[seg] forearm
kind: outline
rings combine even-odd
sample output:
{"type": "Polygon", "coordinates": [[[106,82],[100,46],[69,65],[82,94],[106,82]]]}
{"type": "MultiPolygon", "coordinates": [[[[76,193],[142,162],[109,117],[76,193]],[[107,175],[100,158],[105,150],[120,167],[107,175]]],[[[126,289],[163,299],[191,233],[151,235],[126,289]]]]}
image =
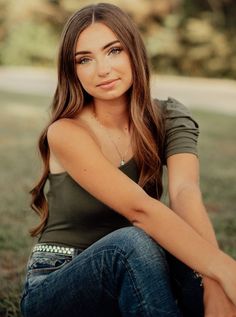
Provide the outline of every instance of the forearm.
{"type": "Polygon", "coordinates": [[[170,208],[183,219],[191,226],[205,239],[213,244],[213,245],[218,246],[218,244],[213,227],[207,213],[204,205],[202,201],[201,193],[197,185],[196,186],[188,187],[182,190],[174,199],[170,200],[170,208]]]}
{"type": "MultiPolygon", "coordinates": [[[[190,188],[186,188],[179,193],[175,198],[170,201],[170,208],[174,211],[183,219],[197,231],[202,237],[217,247],[218,247],[218,244],[213,227],[211,223],[204,205],[202,201],[201,193],[197,185],[190,188]]],[[[204,287],[216,287],[215,281],[206,276],[203,276],[204,287]]]]}
{"type": "Polygon", "coordinates": [[[136,226],[141,228],[163,247],[181,261],[200,273],[215,279],[218,280],[224,265],[233,260],[202,237],[189,225],[171,210],[163,204],[155,199],[149,198],[145,204],[146,208],[143,213],[141,211],[134,224],[136,226]]]}
{"type": "Polygon", "coordinates": [[[204,291],[204,301],[206,304],[206,308],[211,310],[212,299],[212,297],[218,304],[224,302],[223,307],[228,307],[230,303],[224,295],[225,293],[234,304],[236,304],[235,289],[236,291],[236,283],[235,279],[236,273],[236,262],[226,254],[219,250],[213,227],[208,216],[202,201],[201,194],[199,187],[199,163],[197,159],[194,155],[184,153],[170,156],[167,161],[168,171],[168,190],[170,198],[170,204],[171,210],[190,226],[196,234],[198,234],[205,241],[200,245],[200,249],[196,249],[195,244],[191,242],[192,237],[187,237],[183,243],[189,251],[189,257],[192,257],[192,252],[198,255],[197,263],[201,257],[206,259],[205,265],[210,268],[210,273],[213,271],[213,274],[208,274],[207,270],[201,270],[201,264],[199,268],[192,266],[179,257],[174,254],[177,258],[203,275],[204,291]],[[205,246],[203,251],[202,247],[205,243],[210,244],[214,251],[209,250],[208,256],[205,246]],[[212,257],[212,264],[207,256],[212,257]]]}

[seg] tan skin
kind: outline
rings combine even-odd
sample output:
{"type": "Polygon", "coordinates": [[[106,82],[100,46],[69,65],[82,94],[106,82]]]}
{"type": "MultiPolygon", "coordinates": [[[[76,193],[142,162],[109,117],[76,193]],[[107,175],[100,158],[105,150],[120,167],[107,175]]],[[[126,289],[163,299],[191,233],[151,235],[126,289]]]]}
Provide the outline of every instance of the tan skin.
{"type": "MultiPolygon", "coordinates": [[[[132,83],[131,68],[126,50],[120,52],[111,46],[104,50],[106,44],[118,40],[113,32],[104,25],[99,23],[95,23],[83,31],[77,43],[77,51],[91,51],[87,55],[80,54],[75,57],[82,58],[82,63],[77,64],[77,73],[82,85],[94,98],[93,104],[86,105],[76,119],[60,119],[49,127],[48,138],[50,150],[50,172],[55,173],[66,171],[89,192],[109,206],[126,217],[149,234],[164,247],[182,261],[194,269],[204,274],[204,293],[205,317],[223,317],[236,316],[235,306],[236,302],[236,263],[229,257],[217,249],[215,235],[202,202],[199,186],[199,165],[197,157],[192,154],[177,154],[169,157],[167,161],[170,199],[171,207],[175,213],[158,201],[150,198],[141,188],[118,169],[120,158],[111,141],[107,136],[106,128],[119,148],[121,153],[125,152],[130,140],[130,131],[125,93],[132,83]],[[100,83],[111,79],[118,79],[117,83],[111,88],[96,86],[100,83]],[[92,115],[94,111],[105,129],[101,127],[92,115]],[[178,232],[178,241],[176,241],[176,232],[178,232]],[[93,179],[92,185],[89,180],[93,179]]],[[[133,155],[131,146],[126,157],[127,162],[133,155]]]]}
{"type": "MultiPolygon", "coordinates": [[[[214,231],[207,215],[207,213],[201,198],[201,193],[199,185],[199,163],[197,158],[187,154],[177,154],[179,155],[174,155],[168,158],[167,162],[168,172],[168,176],[170,203],[171,208],[183,219],[189,224],[207,240],[212,242],[213,245],[217,246],[217,243],[214,231]]],[[[214,316],[218,317],[231,316],[235,316],[236,312],[236,308],[228,298],[220,285],[216,281],[205,276],[203,279],[204,285],[204,296],[205,316],[214,316]]]]}

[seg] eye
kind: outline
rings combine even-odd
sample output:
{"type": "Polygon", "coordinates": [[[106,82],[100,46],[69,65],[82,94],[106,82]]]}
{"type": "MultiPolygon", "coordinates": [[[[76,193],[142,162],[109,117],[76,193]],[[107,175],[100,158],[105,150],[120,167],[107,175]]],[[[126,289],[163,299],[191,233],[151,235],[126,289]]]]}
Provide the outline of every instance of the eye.
{"type": "Polygon", "coordinates": [[[120,47],[112,47],[109,52],[109,56],[110,54],[114,55],[118,55],[123,49],[120,47]]]}
{"type": "Polygon", "coordinates": [[[89,58],[83,57],[81,58],[77,60],[76,59],[76,64],[86,64],[91,60],[89,58]]]}

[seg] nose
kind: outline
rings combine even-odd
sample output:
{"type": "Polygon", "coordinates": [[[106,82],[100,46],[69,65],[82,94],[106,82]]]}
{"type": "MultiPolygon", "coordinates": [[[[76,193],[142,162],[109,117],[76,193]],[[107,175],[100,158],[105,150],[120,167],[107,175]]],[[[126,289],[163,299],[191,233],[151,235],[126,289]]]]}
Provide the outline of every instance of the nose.
{"type": "Polygon", "coordinates": [[[107,76],[110,72],[111,70],[111,66],[109,62],[106,58],[103,57],[98,60],[97,61],[97,74],[99,77],[103,77],[107,76]]]}

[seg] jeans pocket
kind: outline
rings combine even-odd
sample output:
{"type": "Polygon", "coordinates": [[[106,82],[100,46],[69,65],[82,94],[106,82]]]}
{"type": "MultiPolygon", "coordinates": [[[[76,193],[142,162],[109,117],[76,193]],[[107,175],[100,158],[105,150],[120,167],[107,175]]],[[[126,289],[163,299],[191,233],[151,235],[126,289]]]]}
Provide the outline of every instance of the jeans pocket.
{"type": "Polygon", "coordinates": [[[27,267],[27,272],[28,270],[27,276],[28,288],[31,289],[42,282],[48,275],[49,274],[58,270],[65,266],[68,263],[72,260],[72,256],[68,255],[55,254],[47,252],[36,252],[31,255],[31,256],[28,262],[27,267]]]}
{"type": "Polygon", "coordinates": [[[36,275],[49,273],[57,270],[61,268],[65,265],[72,260],[72,256],[68,255],[55,254],[47,252],[36,252],[31,255],[31,256],[28,262],[28,273],[31,275],[36,275]]]}

